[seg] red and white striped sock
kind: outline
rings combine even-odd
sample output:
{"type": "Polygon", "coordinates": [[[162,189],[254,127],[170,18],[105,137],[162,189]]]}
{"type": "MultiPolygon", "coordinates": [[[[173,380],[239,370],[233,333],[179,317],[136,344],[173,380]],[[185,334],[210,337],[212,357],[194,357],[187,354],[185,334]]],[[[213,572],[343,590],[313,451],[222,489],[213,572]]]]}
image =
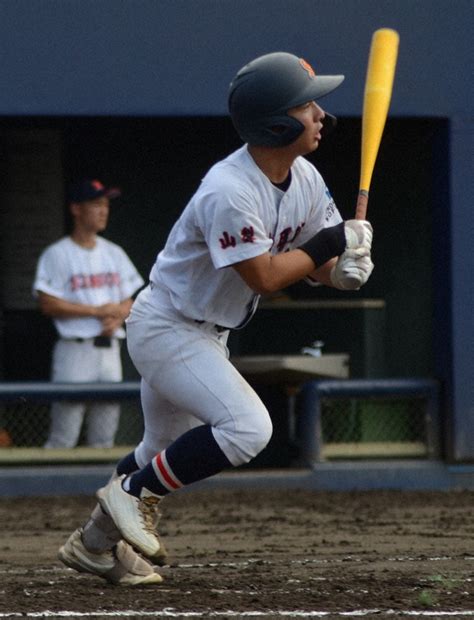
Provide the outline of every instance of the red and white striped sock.
{"type": "Polygon", "coordinates": [[[202,425],[191,430],[180,437],[165,450],[161,452],[142,470],[131,475],[124,488],[135,496],[140,497],[142,486],[158,495],[163,496],[186,485],[218,473],[224,469],[232,465],[215,440],[210,426],[202,425]]]}

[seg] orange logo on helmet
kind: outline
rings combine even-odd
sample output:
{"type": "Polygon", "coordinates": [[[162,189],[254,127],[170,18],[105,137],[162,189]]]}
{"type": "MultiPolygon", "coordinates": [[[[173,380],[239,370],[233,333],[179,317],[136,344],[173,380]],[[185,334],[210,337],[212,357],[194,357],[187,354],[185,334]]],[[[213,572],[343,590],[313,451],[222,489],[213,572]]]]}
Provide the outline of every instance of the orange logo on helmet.
{"type": "Polygon", "coordinates": [[[313,78],[315,77],[315,73],[313,69],[309,63],[305,60],[302,58],[300,58],[299,61],[304,70],[306,70],[311,78],[313,78]]]}

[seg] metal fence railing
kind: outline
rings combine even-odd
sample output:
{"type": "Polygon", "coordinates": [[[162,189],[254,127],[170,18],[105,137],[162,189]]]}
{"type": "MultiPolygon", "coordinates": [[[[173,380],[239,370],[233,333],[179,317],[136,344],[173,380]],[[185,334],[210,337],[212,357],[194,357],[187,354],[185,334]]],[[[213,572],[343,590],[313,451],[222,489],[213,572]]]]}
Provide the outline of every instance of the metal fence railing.
{"type": "Polygon", "coordinates": [[[87,460],[114,460],[131,446],[135,446],[141,439],[143,427],[140,403],[140,382],[104,383],[61,383],[37,382],[19,383],[0,383],[0,427],[2,431],[0,438],[0,445],[10,450],[0,450],[0,459],[4,462],[10,458],[15,461],[24,459],[31,460],[52,461],[83,458],[87,460]],[[80,401],[87,404],[94,401],[119,401],[121,410],[120,424],[115,439],[115,449],[87,449],[84,445],[83,433],[79,441],[79,449],[53,450],[42,449],[48,433],[51,403],[61,400],[68,401],[80,401]]]}
{"type": "MultiPolygon", "coordinates": [[[[407,457],[430,458],[441,455],[438,385],[436,381],[425,379],[378,380],[360,379],[331,380],[311,381],[303,385],[296,402],[295,438],[300,453],[299,462],[309,467],[322,460],[341,458],[407,457]]],[[[18,383],[0,383],[0,462],[39,461],[77,460],[114,461],[140,441],[143,429],[139,382],[88,384],[55,384],[47,382],[18,383]],[[66,450],[47,450],[42,447],[47,436],[51,403],[58,400],[79,401],[120,401],[121,417],[114,448],[108,450],[89,448],[80,443],[78,448],[66,450]]]]}
{"type": "Polygon", "coordinates": [[[368,458],[379,457],[413,457],[436,458],[441,455],[441,431],[438,382],[430,379],[349,379],[312,381],[305,384],[300,394],[297,437],[300,449],[300,460],[308,466],[326,459],[351,456],[368,458]]]}

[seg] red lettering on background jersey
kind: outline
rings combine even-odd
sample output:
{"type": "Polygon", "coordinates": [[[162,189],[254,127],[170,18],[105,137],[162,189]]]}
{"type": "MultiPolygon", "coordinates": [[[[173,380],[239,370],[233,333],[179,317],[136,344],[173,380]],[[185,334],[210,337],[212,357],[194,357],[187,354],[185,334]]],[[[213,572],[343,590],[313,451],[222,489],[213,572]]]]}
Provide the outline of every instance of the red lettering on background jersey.
{"type": "Polygon", "coordinates": [[[235,247],[236,245],[236,241],[235,237],[231,236],[228,232],[224,231],[223,236],[219,239],[222,249],[226,249],[229,247],[235,247]]]}
{"type": "Polygon", "coordinates": [[[72,292],[81,289],[94,288],[94,289],[107,287],[109,288],[121,285],[120,284],[120,275],[116,272],[104,272],[106,273],[92,274],[76,274],[71,277],[70,282],[72,292]]]}

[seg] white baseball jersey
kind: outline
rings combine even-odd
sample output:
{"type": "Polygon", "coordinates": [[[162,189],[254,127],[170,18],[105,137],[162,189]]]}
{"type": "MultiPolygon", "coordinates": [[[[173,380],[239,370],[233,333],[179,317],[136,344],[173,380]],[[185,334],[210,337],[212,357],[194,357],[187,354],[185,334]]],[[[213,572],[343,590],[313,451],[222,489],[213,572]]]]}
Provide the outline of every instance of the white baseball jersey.
{"type": "MultiPolygon", "coordinates": [[[[107,303],[118,303],[129,298],[143,285],[144,281],[122,248],[115,243],[98,236],[95,247],[90,249],[78,245],[69,237],[65,237],[47,247],[39,258],[33,289],[34,295],[39,291],[74,303],[98,306],[107,303]]],[[[100,320],[93,317],[79,317],[75,318],[55,318],[54,323],[60,336],[64,338],[90,338],[101,334],[102,328],[100,320]]],[[[125,336],[124,330],[120,327],[113,336],[120,338],[125,336]]]]}
{"type": "Polygon", "coordinates": [[[173,307],[186,317],[233,328],[241,326],[249,319],[259,298],[246,284],[236,271],[226,267],[269,251],[274,254],[297,248],[323,228],[338,224],[342,219],[321,175],[309,161],[302,157],[297,158],[291,168],[291,183],[286,193],[275,187],[256,164],[245,145],[213,166],[206,175],[198,189],[175,224],[164,248],[159,254],[150,274],[150,280],[157,288],[168,290],[173,307]]]}

